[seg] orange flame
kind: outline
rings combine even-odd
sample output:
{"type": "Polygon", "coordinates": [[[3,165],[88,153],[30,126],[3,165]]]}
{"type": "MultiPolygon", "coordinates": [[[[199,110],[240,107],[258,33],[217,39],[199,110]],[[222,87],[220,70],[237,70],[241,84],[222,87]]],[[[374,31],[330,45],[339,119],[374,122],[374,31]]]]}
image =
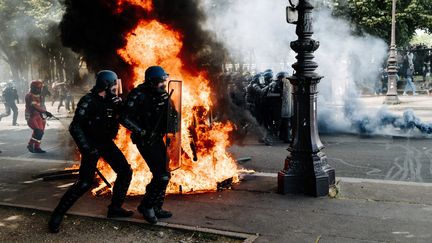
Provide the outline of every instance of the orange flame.
{"type": "Polygon", "coordinates": [[[118,0],[117,3],[117,8],[116,12],[121,12],[123,9],[123,7],[126,2],[130,4],[140,6],[147,11],[151,11],[153,8],[153,4],[151,0],[118,0]]]}
{"type": "MultiPolygon", "coordinates": [[[[183,68],[183,63],[179,56],[182,46],[182,34],[155,20],[151,21],[141,21],[136,28],[126,37],[127,45],[122,49],[118,50],[118,54],[128,63],[134,67],[135,86],[143,82],[145,69],[150,66],[161,65],[174,79],[183,80],[182,109],[182,150],[182,164],[180,168],[172,172],[172,177],[167,189],[167,193],[189,193],[209,191],[216,191],[217,183],[232,178],[234,182],[238,182],[238,169],[234,159],[227,151],[229,145],[229,134],[233,129],[232,123],[211,122],[209,118],[211,107],[211,90],[204,70],[194,76],[183,68]],[[193,135],[196,139],[196,150],[198,161],[192,161],[193,153],[190,144],[193,135]]],[[[151,181],[151,173],[135,146],[131,141],[125,128],[121,128],[116,143],[125,155],[134,170],[134,174],[128,194],[133,195],[144,194],[146,185],[151,181]]],[[[100,170],[111,183],[115,180],[115,173],[104,163],[99,163],[100,170]]],[[[129,1],[138,4],[143,3],[145,8],[151,1],[129,1]]],[[[98,188],[94,189],[94,193],[106,186],[101,183],[98,188]]],[[[120,4],[126,0],[120,0],[120,4]]]]}

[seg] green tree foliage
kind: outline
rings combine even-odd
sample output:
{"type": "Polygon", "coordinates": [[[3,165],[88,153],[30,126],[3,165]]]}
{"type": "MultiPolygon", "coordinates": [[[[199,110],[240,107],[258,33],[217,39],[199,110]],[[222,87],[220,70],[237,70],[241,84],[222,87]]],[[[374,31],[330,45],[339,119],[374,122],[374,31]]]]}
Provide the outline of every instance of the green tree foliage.
{"type": "MultiPolygon", "coordinates": [[[[380,37],[389,43],[391,35],[391,20],[392,0],[334,0],[333,14],[337,16],[342,16],[351,21],[354,25],[355,32],[361,34],[365,32],[380,37]]],[[[432,29],[432,0],[396,0],[396,44],[399,46],[406,46],[414,35],[416,29],[421,29],[431,33],[432,29]]]]}
{"type": "Polygon", "coordinates": [[[72,80],[78,68],[78,59],[70,50],[65,48],[61,45],[60,36],[58,25],[63,13],[63,7],[59,0],[0,0],[0,56],[10,67],[12,75],[14,80],[26,80],[40,78],[50,80],[57,79],[73,81],[72,80]],[[74,65],[77,69],[73,70],[74,65]]]}
{"type": "Polygon", "coordinates": [[[411,45],[425,45],[428,47],[432,47],[432,34],[430,33],[417,33],[410,42],[411,45]]]}

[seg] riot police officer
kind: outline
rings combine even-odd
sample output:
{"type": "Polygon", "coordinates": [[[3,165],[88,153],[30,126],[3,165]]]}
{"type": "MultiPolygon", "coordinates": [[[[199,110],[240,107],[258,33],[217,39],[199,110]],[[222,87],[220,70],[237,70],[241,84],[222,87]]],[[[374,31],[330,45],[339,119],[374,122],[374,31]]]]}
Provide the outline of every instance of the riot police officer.
{"type": "Polygon", "coordinates": [[[17,121],[18,113],[18,109],[15,103],[16,100],[18,104],[19,102],[18,94],[16,89],[15,88],[12,80],[11,80],[7,83],[7,87],[3,90],[2,95],[4,99],[4,104],[6,111],[6,113],[2,114],[0,114],[0,120],[4,117],[6,117],[10,115],[12,109],[13,114],[12,125],[14,126],[18,126],[17,121]]]}
{"type": "Polygon", "coordinates": [[[247,108],[255,118],[256,115],[255,112],[255,96],[257,95],[256,93],[255,86],[258,84],[259,80],[260,74],[256,74],[251,78],[250,82],[246,87],[246,93],[245,97],[246,101],[246,106],[247,108]]]}
{"type": "Polygon", "coordinates": [[[274,80],[269,84],[269,88],[267,94],[265,98],[266,99],[265,103],[268,110],[267,124],[267,128],[272,136],[276,136],[279,135],[281,120],[282,103],[283,89],[283,80],[288,77],[288,73],[284,72],[279,72],[276,76],[276,80],[274,80]]]}
{"type": "Polygon", "coordinates": [[[153,224],[157,223],[158,218],[168,218],[172,216],[171,212],[162,209],[165,196],[165,191],[170,179],[170,173],[168,169],[168,158],[163,137],[166,131],[167,111],[169,99],[169,95],[165,90],[168,75],[162,67],[158,66],[151,66],[145,72],[145,78],[144,83],[140,84],[130,92],[125,103],[125,107],[122,117],[122,124],[132,132],[131,139],[136,145],[140,153],[146,162],[153,175],[151,182],[146,186],[146,193],[143,197],[138,209],[146,221],[153,224]]]}
{"type": "Polygon", "coordinates": [[[264,85],[269,85],[273,80],[273,71],[270,69],[268,69],[263,72],[264,81],[264,85]]]}
{"type": "Polygon", "coordinates": [[[265,120],[265,112],[266,107],[264,105],[264,97],[266,94],[268,89],[268,85],[266,85],[265,77],[261,74],[258,74],[254,76],[254,81],[249,89],[249,92],[253,94],[254,104],[254,115],[258,123],[258,124],[263,125],[265,120]]]}
{"type": "Polygon", "coordinates": [[[49,228],[51,232],[55,233],[59,231],[60,224],[64,215],[71,206],[87,191],[91,188],[95,175],[97,163],[101,156],[106,161],[117,174],[113,190],[111,203],[108,208],[107,217],[111,218],[120,217],[129,217],[134,213],[121,207],[123,203],[132,177],[132,170],[125,157],[116,145],[113,140],[116,136],[119,128],[119,119],[121,103],[121,99],[116,95],[117,91],[117,74],[109,70],[104,70],[97,73],[96,78],[96,83],[91,92],[82,97],[78,103],[74,118],[70,125],[69,130],[79,149],[82,156],[81,165],[79,171],[79,179],[68,190],[63,196],[51,216],[49,223],[49,228]]]}

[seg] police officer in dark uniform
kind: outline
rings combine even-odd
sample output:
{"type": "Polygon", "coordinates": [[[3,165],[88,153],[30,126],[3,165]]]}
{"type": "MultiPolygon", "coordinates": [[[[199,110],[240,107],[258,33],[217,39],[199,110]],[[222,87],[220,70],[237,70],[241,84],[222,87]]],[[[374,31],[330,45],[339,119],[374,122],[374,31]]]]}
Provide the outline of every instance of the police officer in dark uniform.
{"type": "Polygon", "coordinates": [[[270,69],[268,69],[263,72],[263,73],[265,85],[269,85],[273,80],[273,71],[270,69]]]}
{"type": "Polygon", "coordinates": [[[168,158],[165,145],[163,138],[167,128],[167,111],[169,99],[169,95],[165,90],[168,75],[162,67],[158,66],[151,66],[145,72],[145,78],[144,83],[140,84],[130,92],[125,103],[125,107],[122,117],[122,124],[132,132],[131,139],[136,145],[140,153],[146,162],[153,175],[151,182],[146,186],[146,192],[137,210],[142,214],[145,220],[153,224],[157,223],[158,218],[168,218],[172,216],[171,212],[162,209],[165,196],[165,191],[170,179],[170,173],[168,169],[168,158]]]}
{"type": "Polygon", "coordinates": [[[254,95],[254,104],[255,110],[254,114],[257,121],[259,125],[264,125],[265,119],[265,112],[264,100],[264,96],[266,95],[268,88],[268,84],[266,84],[265,77],[261,74],[257,75],[253,78],[259,80],[253,84],[251,88],[251,91],[254,95]]]}
{"type": "Polygon", "coordinates": [[[125,157],[116,145],[113,140],[116,136],[119,128],[119,117],[121,104],[121,100],[117,95],[117,74],[108,70],[104,70],[97,73],[96,78],[96,83],[91,92],[82,97],[77,106],[74,118],[70,125],[69,130],[77,145],[82,155],[81,165],[79,171],[79,179],[68,190],[61,199],[51,216],[49,223],[49,228],[51,232],[55,233],[59,231],[60,224],[64,215],[73,204],[86,192],[91,188],[95,175],[97,163],[101,156],[106,161],[117,174],[117,177],[114,185],[111,203],[108,208],[107,217],[111,218],[120,217],[129,217],[134,213],[121,207],[123,203],[132,177],[132,170],[125,157]]]}
{"type": "Polygon", "coordinates": [[[269,131],[273,137],[279,135],[281,120],[282,103],[283,89],[283,80],[288,76],[288,72],[279,72],[276,76],[276,80],[274,80],[269,84],[269,88],[266,97],[266,106],[268,110],[268,123],[267,121],[269,131]]]}
{"type": "Polygon", "coordinates": [[[259,81],[259,75],[257,74],[252,77],[249,84],[247,85],[245,89],[246,91],[245,100],[246,98],[246,107],[251,113],[255,118],[255,94],[256,96],[255,89],[253,88],[259,81]]]}
{"type": "Polygon", "coordinates": [[[13,118],[12,123],[13,126],[18,126],[17,121],[18,113],[18,109],[15,103],[16,100],[19,104],[19,100],[17,91],[14,86],[13,81],[9,81],[7,84],[7,87],[3,90],[2,95],[4,99],[4,104],[6,111],[6,113],[2,114],[0,114],[0,120],[4,117],[6,117],[10,115],[12,109],[13,114],[13,118]]]}

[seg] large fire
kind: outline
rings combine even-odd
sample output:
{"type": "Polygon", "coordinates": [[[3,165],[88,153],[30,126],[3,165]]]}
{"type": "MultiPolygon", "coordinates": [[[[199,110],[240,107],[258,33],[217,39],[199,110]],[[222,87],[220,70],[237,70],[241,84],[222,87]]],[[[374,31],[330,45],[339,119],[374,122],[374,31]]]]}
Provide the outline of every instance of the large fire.
{"type": "MultiPolygon", "coordinates": [[[[181,132],[182,163],[179,169],[173,171],[171,180],[167,190],[168,193],[190,193],[210,191],[216,191],[218,183],[232,178],[233,182],[237,182],[239,172],[234,159],[227,151],[229,145],[229,134],[233,128],[232,124],[212,121],[209,118],[212,105],[211,98],[211,90],[204,69],[194,76],[183,68],[183,63],[179,56],[182,46],[182,34],[155,20],[141,21],[133,31],[126,36],[127,44],[123,49],[118,50],[118,54],[128,63],[134,67],[134,74],[135,86],[141,83],[144,78],[144,72],[147,67],[160,64],[170,75],[171,79],[183,80],[181,132]],[[191,147],[192,139],[195,143],[196,151],[195,155],[191,147]],[[198,161],[192,161],[195,156],[198,161]]],[[[144,194],[146,185],[151,181],[151,173],[135,146],[130,140],[129,135],[125,128],[121,128],[116,142],[125,155],[134,170],[134,174],[128,194],[131,195],[144,194]]],[[[152,7],[151,1],[141,0],[118,0],[118,11],[121,11],[122,5],[126,2],[141,6],[149,12],[152,7]]],[[[115,181],[115,174],[105,162],[99,162],[99,168],[110,182],[115,181]]],[[[101,181],[100,187],[94,189],[93,193],[100,192],[106,185],[101,181]]]]}

